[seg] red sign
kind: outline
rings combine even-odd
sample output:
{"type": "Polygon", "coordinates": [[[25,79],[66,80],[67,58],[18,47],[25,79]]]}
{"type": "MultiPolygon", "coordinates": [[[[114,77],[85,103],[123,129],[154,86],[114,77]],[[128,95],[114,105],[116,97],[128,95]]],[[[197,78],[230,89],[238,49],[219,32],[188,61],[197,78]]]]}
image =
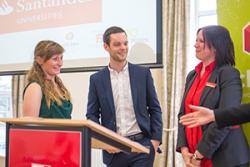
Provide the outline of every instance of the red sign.
{"type": "Polygon", "coordinates": [[[81,132],[74,131],[50,130],[23,129],[10,129],[9,140],[9,167],[80,167],[82,162],[81,161],[81,132]]]}
{"type": "Polygon", "coordinates": [[[248,23],[243,29],[243,50],[248,54],[250,54],[250,23],[248,23]]]}

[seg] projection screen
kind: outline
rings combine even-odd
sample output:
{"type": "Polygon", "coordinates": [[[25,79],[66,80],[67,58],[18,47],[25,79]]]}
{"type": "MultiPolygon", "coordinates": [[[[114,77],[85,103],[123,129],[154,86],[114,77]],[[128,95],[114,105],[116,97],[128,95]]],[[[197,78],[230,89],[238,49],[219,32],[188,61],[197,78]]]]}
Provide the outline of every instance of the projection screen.
{"type": "Polygon", "coordinates": [[[107,52],[103,49],[102,34],[109,26],[119,26],[126,30],[129,41],[129,53],[128,58],[130,62],[137,64],[141,64],[153,67],[160,67],[162,63],[162,0],[0,0],[0,20],[1,24],[0,29],[0,75],[21,74],[29,69],[33,61],[33,53],[35,45],[41,40],[53,40],[59,43],[65,48],[64,59],[64,64],[62,72],[75,72],[96,70],[108,64],[109,56],[107,52]]]}

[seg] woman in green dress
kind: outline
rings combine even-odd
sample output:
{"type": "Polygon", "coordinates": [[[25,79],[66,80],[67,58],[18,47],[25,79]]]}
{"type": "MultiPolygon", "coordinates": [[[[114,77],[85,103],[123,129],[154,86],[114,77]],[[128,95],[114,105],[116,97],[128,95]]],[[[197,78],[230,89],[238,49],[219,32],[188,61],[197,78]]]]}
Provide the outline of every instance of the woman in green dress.
{"type": "Polygon", "coordinates": [[[71,118],[72,106],[70,94],[68,90],[67,90],[59,76],[61,68],[63,64],[63,56],[64,48],[59,44],[53,41],[48,40],[44,40],[39,42],[36,46],[34,52],[34,61],[32,66],[28,73],[28,83],[24,91],[23,98],[24,96],[23,105],[23,116],[39,117],[48,118],[71,118]]]}

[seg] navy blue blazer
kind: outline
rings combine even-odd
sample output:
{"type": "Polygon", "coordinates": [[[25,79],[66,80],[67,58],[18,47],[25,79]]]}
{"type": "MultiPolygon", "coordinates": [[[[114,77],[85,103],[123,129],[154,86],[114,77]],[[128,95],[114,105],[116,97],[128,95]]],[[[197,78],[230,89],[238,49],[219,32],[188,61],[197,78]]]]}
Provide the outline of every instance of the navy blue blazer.
{"type": "MultiPolygon", "coordinates": [[[[202,154],[209,159],[211,159],[214,167],[218,167],[225,166],[230,167],[239,165],[247,163],[249,160],[249,148],[245,137],[241,129],[242,128],[238,128],[226,127],[218,130],[216,123],[214,122],[209,124],[202,126],[202,130],[203,134],[201,139],[197,146],[197,150],[202,154]]],[[[211,109],[219,109],[232,106],[237,106],[240,104],[242,95],[242,88],[239,71],[231,66],[224,66],[219,68],[215,68],[209,77],[208,82],[216,84],[216,87],[206,85],[202,93],[200,100],[200,106],[207,107],[211,109]]],[[[197,74],[194,70],[188,74],[186,81],[185,90],[181,107],[179,113],[178,118],[185,114],[185,99],[188,92],[197,74]]],[[[185,132],[185,126],[179,123],[178,126],[177,151],[180,151],[180,148],[187,146],[187,142],[185,132]]]]}
{"type": "MultiPolygon", "coordinates": [[[[131,91],[134,109],[137,122],[140,128],[144,135],[151,139],[162,141],[162,115],[161,110],[153,82],[150,70],[148,68],[136,65],[129,63],[128,66],[131,87],[131,91]]],[[[105,67],[104,69],[90,76],[90,81],[88,98],[87,111],[86,118],[96,122],[111,130],[116,132],[116,122],[115,109],[112,91],[110,77],[110,73],[108,67],[105,67]]],[[[105,150],[103,153],[103,159],[105,164],[109,164],[112,158],[112,154],[108,154],[105,150]]]]}

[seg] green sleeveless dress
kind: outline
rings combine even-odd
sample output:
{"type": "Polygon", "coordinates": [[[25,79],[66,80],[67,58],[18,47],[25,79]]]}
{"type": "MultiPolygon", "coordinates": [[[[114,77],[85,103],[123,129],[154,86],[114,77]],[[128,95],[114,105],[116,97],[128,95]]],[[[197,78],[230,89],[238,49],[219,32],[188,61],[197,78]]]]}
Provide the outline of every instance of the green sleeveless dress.
{"type": "MultiPolygon", "coordinates": [[[[50,108],[48,108],[47,103],[45,97],[45,96],[43,93],[41,104],[39,115],[39,117],[46,118],[62,118],[69,119],[71,118],[72,108],[72,103],[70,101],[63,99],[62,100],[62,105],[60,106],[54,101],[51,102],[50,108]]],[[[26,89],[32,82],[31,82],[25,87],[24,91],[24,93],[26,89]]],[[[36,83],[40,84],[37,82],[36,82],[36,83]]]]}

